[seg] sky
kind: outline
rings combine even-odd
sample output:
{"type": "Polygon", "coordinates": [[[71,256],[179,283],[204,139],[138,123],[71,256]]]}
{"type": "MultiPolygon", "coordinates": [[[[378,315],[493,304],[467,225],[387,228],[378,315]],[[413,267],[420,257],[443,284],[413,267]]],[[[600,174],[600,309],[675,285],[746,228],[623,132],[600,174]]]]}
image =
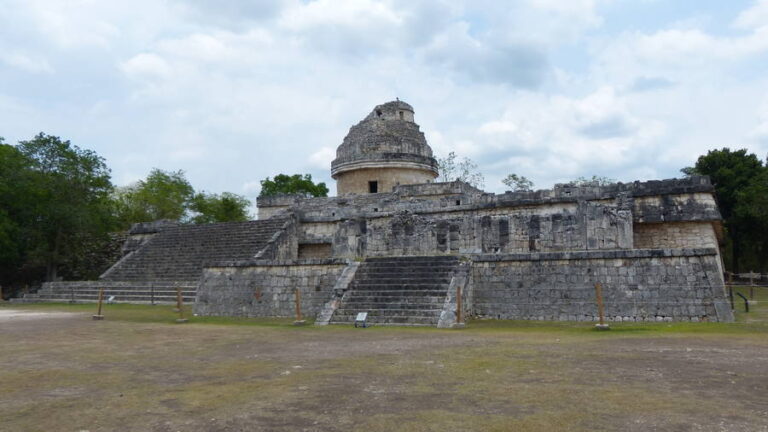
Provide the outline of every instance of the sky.
{"type": "Polygon", "coordinates": [[[183,170],[195,189],[216,193],[228,191],[256,198],[261,179],[278,174],[306,173],[336,189],[328,171],[336,150],[351,126],[365,117],[378,104],[399,98],[413,105],[417,121],[437,156],[454,153],[472,159],[485,176],[485,191],[500,193],[507,189],[500,180],[510,173],[526,176],[540,189],[581,177],[602,176],[622,182],[680,177],[679,171],[713,148],[745,148],[764,159],[768,156],[768,0],[456,0],[446,1],[392,0],[235,0],[227,1],[201,0],[0,0],[0,135],[13,144],[44,131],[104,156],[117,186],[144,179],[151,169],[183,170]]]}

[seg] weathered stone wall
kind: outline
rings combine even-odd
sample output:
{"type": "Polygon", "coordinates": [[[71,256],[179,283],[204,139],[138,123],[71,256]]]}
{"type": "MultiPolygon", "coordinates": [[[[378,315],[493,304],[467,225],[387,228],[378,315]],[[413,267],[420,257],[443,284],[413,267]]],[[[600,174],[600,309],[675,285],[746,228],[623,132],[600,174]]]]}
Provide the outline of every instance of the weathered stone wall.
{"type": "Polygon", "coordinates": [[[219,266],[205,268],[197,292],[197,296],[194,310],[196,314],[210,316],[281,317],[295,316],[295,289],[300,290],[302,314],[307,317],[314,317],[331,297],[334,284],[348,262],[343,260],[327,259],[310,259],[308,260],[274,261],[248,261],[223,263],[219,266]]]}
{"type": "Polygon", "coordinates": [[[634,239],[635,247],[639,249],[646,248],[718,248],[718,243],[714,228],[710,222],[671,222],[668,223],[636,224],[634,228],[634,239]]]}
{"type": "Polygon", "coordinates": [[[408,212],[400,212],[386,216],[351,219],[340,223],[333,239],[334,255],[347,257],[371,256],[424,255],[447,253],[501,253],[569,250],[624,249],[633,248],[631,212],[611,202],[605,203],[582,202],[569,206],[559,206],[559,212],[549,212],[550,208],[520,208],[508,209],[507,213],[490,215],[486,212],[469,209],[440,213],[420,214],[408,212]]]}
{"type": "Polygon", "coordinates": [[[435,178],[434,172],[422,169],[396,168],[389,168],[382,167],[378,168],[359,169],[342,173],[337,176],[337,195],[362,194],[369,194],[369,181],[378,181],[378,193],[387,193],[392,192],[395,187],[402,184],[427,183],[435,178]]]}
{"type": "Polygon", "coordinates": [[[597,319],[594,283],[602,283],[606,317],[614,321],[659,321],[684,320],[732,321],[732,313],[726,300],[716,249],[657,249],[647,250],[592,251],[474,256],[473,273],[474,311],[478,316],[509,319],[593,321],[597,319]]]}
{"type": "MultiPolygon", "coordinates": [[[[497,195],[484,193],[460,182],[407,185],[398,185],[393,193],[369,194],[330,198],[273,197],[259,200],[259,207],[274,208],[290,207],[297,215],[299,222],[299,241],[303,243],[333,243],[333,256],[344,257],[448,253],[503,253],[582,250],[627,249],[645,247],[634,243],[633,225],[661,222],[693,222],[712,223],[720,219],[712,194],[712,186],[705,177],[639,183],[580,187],[561,185],[552,190],[508,193],[497,195]]],[[[661,239],[649,239],[640,234],[640,241],[653,247],[712,246],[712,242],[667,244],[661,239]]],[[[647,235],[665,234],[654,230],[647,235]]]]}
{"type": "Polygon", "coordinates": [[[318,243],[316,244],[299,244],[298,251],[298,259],[323,258],[330,258],[332,255],[332,245],[329,243],[318,243]]]}
{"type": "Polygon", "coordinates": [[[266,259],[282,261],[296,259],[298,256],[298,224],[295,215],[289,214],[279,229],[275,231],[264,247],[255,256],[255,258],[264,260],[266,259]]]}

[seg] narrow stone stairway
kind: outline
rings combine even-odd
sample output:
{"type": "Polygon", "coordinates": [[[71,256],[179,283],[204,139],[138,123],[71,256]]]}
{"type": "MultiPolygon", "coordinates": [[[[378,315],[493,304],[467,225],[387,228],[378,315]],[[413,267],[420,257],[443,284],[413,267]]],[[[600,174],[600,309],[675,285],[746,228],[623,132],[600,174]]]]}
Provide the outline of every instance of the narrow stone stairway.
{"type": "Polygon", "coordinates": [[[458,257],[452,256],[404,257],[367,258],[357,271],[348,291],[344,296],[341,304],[330,320],[330,324],[353,323],[358,312],[368,312],[368,323],[380,325],[407,325],[436,326],[443,308],[450,283],[459,263],[458,257]]]}

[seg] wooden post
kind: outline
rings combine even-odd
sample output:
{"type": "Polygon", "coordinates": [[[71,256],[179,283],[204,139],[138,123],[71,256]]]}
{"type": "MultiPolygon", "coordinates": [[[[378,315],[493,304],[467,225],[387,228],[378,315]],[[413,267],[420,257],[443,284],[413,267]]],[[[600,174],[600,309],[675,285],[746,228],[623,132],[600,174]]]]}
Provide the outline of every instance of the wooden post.
{"type": "Polygon", "coordinates": [[[181,289],[178,285],[176,288],[177,300],[177,307],[179,314],[179,318],[175,321],[178,323],[185,323],[189,321],[185,318],[184,319],[183,308],[183,300],[182,296],[181,289]]]}
{"type": "Polygon", "coordinates": [[[754,301],[754,273],[751,269],[750,272],[750,301],[754,301]]]}
{"type": "Polygon", "coordinates": [[[732,272],[728,272],[728,288],[730,304],[731,304],[731,309],[734,310],[734,305],[733,284],[733,274],[732,272]]]}
{"type": "Polygon", "coordinates": [[[597,282],[595,285],[596,298],[599,317],[599,323],[595,325],[595,328],[599,330],[607,330],[610,328],[608,324],[605,323],[604,318],[604,308],[601,283],[597,282]]]}
{"type": "Polygon", "coordinates": [[[301,310],[301,306],[300,291],[297,287],[295,290],[295,307],[296,319],[293,324],[296,325],[301,325],[305,324],[305,320],[303,320],[301,310]]]}
{"type": "Polygon", "coordinates": [[[0,285],[0,302],[3,302],[4,300],[3,294],[2,285],[0,285]]]}
{"type": "Polygon", "coordinates": [[[103,297],[104,293],[104,289],[103,287],[99,289],[98,304],[98,309],[97,314],[92,316],[93,321],[94,320],[103,320],[104,318],[102,311],[103,297]]]}
{"type": "Polygon", "coordinates": [[[463,323],[462,308],[462,294],[461,285],[457,283],[456,294],[456,323],[459,324],[463,323]]]}

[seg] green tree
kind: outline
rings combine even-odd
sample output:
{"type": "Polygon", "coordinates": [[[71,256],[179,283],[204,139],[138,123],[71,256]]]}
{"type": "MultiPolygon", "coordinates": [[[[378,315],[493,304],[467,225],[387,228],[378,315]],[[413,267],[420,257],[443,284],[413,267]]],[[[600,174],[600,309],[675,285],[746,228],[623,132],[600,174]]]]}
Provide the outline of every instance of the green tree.
{"type": "Polygon", "coordinates": [[[0,284],[7,285],[13,282],[13,277],[23,263],[24,251],[23,224],[33,216],[26,211],[33,202],[35,192],[31,190],[29,166],[31,162],[13,146],[4,144],[4,139],[0,136],[0,284]]]}
{"type": "Polygon", "coordinates": [[[439,176],[438,181],[448,182],[453,181],[463,181],[481,190],[484,186],[484,177],[482,173],[478,171],[478,165],[470,159],[465,157],[459,161],[455,152],[451,152],[445,157],[437,157],[439,176]]]}
{"type": "Polygon", "coordinates": [[[501,182],[508,187],[513,191],[530,191],[534,188],[534,183],[530,180],[524,176],[520,176],[514,173],[506,176],[501,182]]]}
{"type": "Polygon", "coordinates": [[[756,240],[765,238],[766,234],[760,231],[760,224],[756,223],[755,216],[759,218],[762,186],[760,182],[764,175],[766,168],[758,157],[744,149],[733,151],[728,148],[712,150],[698,158],[694,166],[680,169],[686,175],[708,175],[713,182],[720,211],[724,221],[728,243],[726,258],[726,264],[733,272],[739,272],[743,261],[754,261],[754,257],[748,257],[748,252],[756,240]]]}
{"type": "Polygon", "coordinates": [[[27,240],[28,260],[45,266],[45,279],[49,281],[57,278],[60,264],[81,251],[85,238],[104,237],[113,226],[110,210],[110,194],[113,188],[110,178],[110,171],[102,158],[92,151],[79,148],[57,137],[40,133],[33,140],[19,142],[18,151],[27,158],[29,165],[27,172],[30,180],[24,188],[31,196],[24,201],[24,213],[32,217],[24,223],[27,240]]]}
{"type": "Polygon", "coordinates": [[[290,175],[280,174],[275,176],[273,181],[268,177],[261,181],[261,191],[259,196],[263,197],[284,194],[297,194],[309,197],[326,197],[329,191],[324,182],[315,184],[312,180],[311,174],[298,174],[290,175]]]}
{"type": "Polygon", "coordinates": [[[710,150],[706,155],[700,156],[694,166],[680,169],[685,175],[708,175],[714,184],[721,213],[725,219],[729,219],[733,214],[738,200],[738,193],[748,186],[751,182],[763,169],[762,163],[755,154],[749,154],[746,149],[731,151],[728,147],[720,150],[710,150]]]}
{"type": "Polygon", "coordinates": [[[145,180],[141,180],[129,186],[118,188],[113,197],[117,215],[123,227],[127,229],[132,223],[167,219],[179,221],[185,221],[188,208],[194,195],[194,190],[182,170],[176,171],[165,171],[154,168],[145,180]]]}
{"type": "Polygon", "coordinates": [[[247,198],[233,193],[225,192],[220,195],[201,192],[194,195],[191,201],[190,210],[196,214],[191,219],[192,223],[198,224],[220,222],[246,221],[251,218],[248,212],[248,208],[251,203],[247,198]]]}
{"type": "Polygon", "coordinates": [[[741,246],[740,267],[749,270],[768,271],[768,160],[760,173],[753,178],[747,186],[737,192],[737,199],[733,218],[739,225],[739,231],[743,233],[741,246]]]}

